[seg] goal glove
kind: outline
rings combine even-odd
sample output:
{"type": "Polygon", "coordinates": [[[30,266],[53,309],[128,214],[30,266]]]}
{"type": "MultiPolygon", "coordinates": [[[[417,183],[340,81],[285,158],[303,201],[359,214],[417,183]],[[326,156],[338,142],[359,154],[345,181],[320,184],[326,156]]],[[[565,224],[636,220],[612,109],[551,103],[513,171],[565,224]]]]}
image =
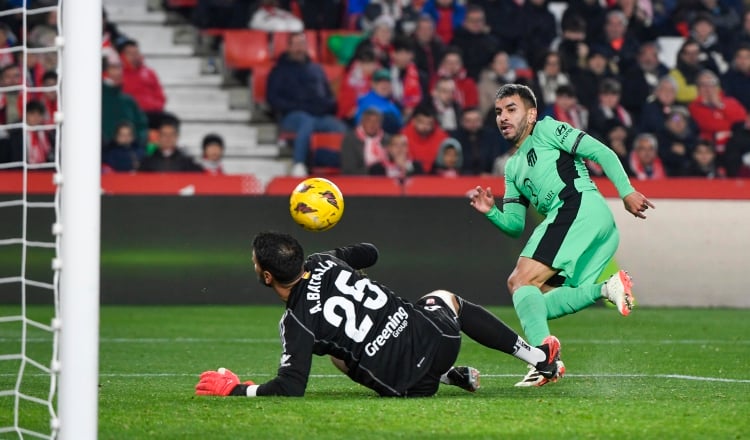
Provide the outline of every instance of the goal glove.
{"type": "MultiPolygon", "coordinates": [[[[235,387],[241,383],[238,376],[228,369],[220,368],[216,371],[206,371],[201,374],[199,383],[195,387],[197,395],[227,396],[231,394],[235,387]]],[[[253,381],[246,381],[243,385],[254,385],[253,381]]]]}

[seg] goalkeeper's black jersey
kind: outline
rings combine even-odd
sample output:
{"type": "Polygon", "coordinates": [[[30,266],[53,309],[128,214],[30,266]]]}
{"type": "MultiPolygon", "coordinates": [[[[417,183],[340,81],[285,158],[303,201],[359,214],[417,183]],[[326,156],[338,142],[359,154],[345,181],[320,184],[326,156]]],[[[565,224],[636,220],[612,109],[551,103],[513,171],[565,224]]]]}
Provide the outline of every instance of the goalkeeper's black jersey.
{"type": "Polygon", "coordinates": [[[429,371],[439,339],[439,331],[425,316],[408,302],[396,296],[386,287],[355,271],[375,264],[378,256],[377,248],[369,244],[358,244],[309,256],[305,263],[305,272],[301,281],[293,287],[287,303],[287,308],[279,323],[283,351],[277,377],[257,388],[257,395],[278,395],[299,396],[304,394],[310,370],[312,355],[332,355],[346,362],[352,379],[384,395],[402,396],[429,371]]]}

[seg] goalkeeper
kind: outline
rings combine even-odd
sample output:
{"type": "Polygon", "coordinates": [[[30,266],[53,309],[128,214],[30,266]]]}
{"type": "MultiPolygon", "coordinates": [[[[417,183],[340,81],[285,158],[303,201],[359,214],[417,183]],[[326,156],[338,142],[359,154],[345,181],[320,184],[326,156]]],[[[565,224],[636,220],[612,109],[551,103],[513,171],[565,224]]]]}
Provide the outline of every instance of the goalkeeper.
{"type": "MultiPolygon", "coordinates": [[[[508,288],[512,295],[513,303],[527,338],[533,344],[541,343],[550,333],[547,320],[574,313],[591,305],[602,297],[614,302],[622,315],[629,315],[633,304],[632,281],[626,272],[620,271],[600,285],[595,282],[618,248],[619,236],[612,213],[598,189],[589,176],[583,159],[588,159],[600,164],[622,198],[626,210],[638,218],[645,218],[644,211],[655,207],[645,196],[634,190],[616,154],[606,146],[584,132],[549,117],[537,122],[537,103],[533,92],[524,85],[506,84],[497,91],[495,104],[496,120],[501,135],[518,149],[505,165],[505,192],[501,206],[497,207],[490,188],[476,187],[471,195],[471,205],[505,233],[516,238],[524,230],[527,206],[532,205],[545,218],[533,232],[508,280],[508,288]]],[[[532,366],[530,371],[517,386],[542,386],[549,380],[532,366]]],[[[560,375],[564,374],[564,365],[559,362],[560,375]]]]}
{"type": "Polygon", "coordinates": [[[549,336],[537,347],[530,346],[515,332],[483,308],[447,291],[440,290],[429,293],[413,304],[398,297],[385,286],[366,277],[359,270],[375,265],[379,253],[372,244],[362,243],[310,255],[306,260],[300,242],[286,234],[265,231],[253,239],[253,264],[260,283],[272,289],[287,306],[279,325],[283,352],[276,377],[265,383],[241,382],[235,374],[224,368],[203,372],[195,388],[198,395],[241,396],[301,396],[305,393],[313,355],[330,355],[334,364],[354,381],[373,390],[382,396],[418,397],[434,395],[441,382],[473,391],[479,386],[479,373],[471,367],[452,367],[459,353],[462,331],[481,344],[512,355],[534,367],[550,380],[557,380],[560,343],[554,336],[549,336]]]}

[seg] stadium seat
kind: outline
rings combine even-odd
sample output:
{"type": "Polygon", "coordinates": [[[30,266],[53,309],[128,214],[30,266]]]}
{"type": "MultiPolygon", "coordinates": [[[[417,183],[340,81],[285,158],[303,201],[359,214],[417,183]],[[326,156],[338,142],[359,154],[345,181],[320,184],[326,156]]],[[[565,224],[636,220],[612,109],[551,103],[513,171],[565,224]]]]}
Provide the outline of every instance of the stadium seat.
{"type": "Polygon", "coordinates": [[[224,32],[223,50],[225,67],[232,69],[251,69],[257,65],[271,62],[271,58],[269,48],[269,38],[268,33],[262,31],[250,30],[228,30],[224,32]]]}
{"type": "MultiPolygon", "coordinates": [[[[272,34],[272,42],[273,48],[272,57],[274,60],[279,58],[286,50],[289,42],[290,32],[276,32],[272,34]]],[[[318,31],[314,30],[305,30],[304,32],[307,38],[308,46],[308,56],[315,62],[320,62],[320,57],[319,43],[318,36],[318,31]]]]}
{"type": "Polygon", "coordinates": [[[334,95],[337,97],[340,89],[341,83],[343,80],[345,68],[344,66],[337,64],[322,64],[322,67],[327,77],[332,90],[334,95]]]}
{"type": "Polygon", "coordinates": [[[256,107],[266,105],[267,80],[273,65],[270,63],[266,63],[253,66],[252,70],[250,84],[251,82],[251,92],[253,105],[256,107]]]}
{"type": "Polygon", "coordinates": [[[310,142],[310,155],[312,164],[310,170],[310,175],[336,175],[340,173],[340,154],[344,133],[328,132],[316,132],[311,135],[310,142]],[[323,162],[326,165],[316,165],[323,162]]]}

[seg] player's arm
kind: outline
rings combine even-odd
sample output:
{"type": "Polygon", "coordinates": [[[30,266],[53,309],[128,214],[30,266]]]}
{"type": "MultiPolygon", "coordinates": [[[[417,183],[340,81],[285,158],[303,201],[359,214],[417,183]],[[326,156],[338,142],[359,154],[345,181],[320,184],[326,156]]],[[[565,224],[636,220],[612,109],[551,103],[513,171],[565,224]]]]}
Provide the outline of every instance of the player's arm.
{"type": "Polygon", "coordinates": [[[378,249],[372,243],[359,243],[338,248],[325,252],[327,254],[332,255],[342,260],[354,269],[357,270],[364,269],[372,266],[377,262],[379,255],[378,249]]]}
{"type": "Polygon", "coordinates": [[[551,142],[559,148],[575,156],[579,156],[593,161],[602,166],[605,173],[615,186],[621,199],[635,191],[617,155],[604,144],[583,131],[575,128],[564,122],[555,121],[544,125],[544,132],[551,142]]]}
{"type": "Polygon", "coordinates": [[[530,202],[518,191],[511,179],[506,175],[505,193],[502,205],[498,207],[492,194],[490,186],[485,189],[477,186],[470,196],[471,200],[470,204],[478,211],[482,213],[497,227],[506,234],[514,238],[519,237],[524,229],[526,216],[526,209],[530,202]]]}
{"type": "Polygon", "coordinates": [[[207,371],[202,374],[199,382],[196,386],[196,394],[203,395],[236,396],[254,397],[259,396],[304,396],[311,366],[314,335],[298,321],[291,311],[287,310],[280,324],[280,332],[284,351],[281,356],[280,363],[276,377],[268,382],[258,385],[251,382],[241,383],[238,377],[232,372],[222,368],[217,371],[207,371]]]}
{"type": "MultiPolygon", "coordinates": [[[[643,212],[649,208],[656,207],[645,196],[634,189],[619,159],[612,149],[583,131],[574,128],[568,124],[557,121],[554,128],[554,135],[548,135],[557,141],[555,144],[560,146],[563,150],[575,155],[591,160],[601,165],[606,175],[616,188],[628,212],[639,218],[646,218],[643,212]]],[[[544,133],[550,133],[547,128],[544,133]]]]}

